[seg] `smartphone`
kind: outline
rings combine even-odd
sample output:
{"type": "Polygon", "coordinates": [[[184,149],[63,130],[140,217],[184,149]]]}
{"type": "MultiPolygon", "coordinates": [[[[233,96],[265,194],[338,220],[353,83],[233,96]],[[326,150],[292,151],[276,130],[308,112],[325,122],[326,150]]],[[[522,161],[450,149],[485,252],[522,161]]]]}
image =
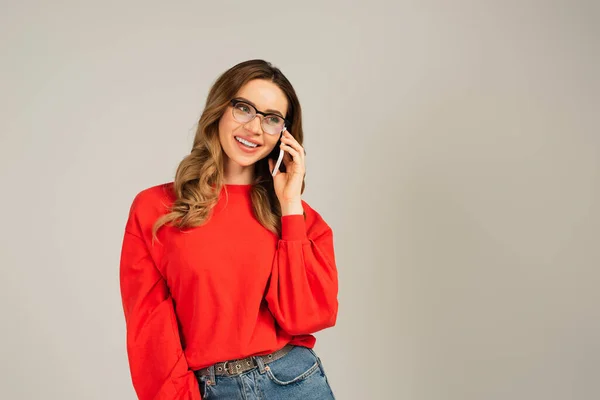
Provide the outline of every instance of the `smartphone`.
{"type": "Polygon", "coordinates": [[[273,150],[268,156],[276,161],[273,171],[271,171],[272,177],[276,177],[277,172],[281,171],[282,172],[286,172],[285,167],[282,163],[285,151],[280,148],[281,143],[281,139],[283,132],[287,130],[287,127],[284,127],[280,135],[280,137],[277,143],[273,150]]]}

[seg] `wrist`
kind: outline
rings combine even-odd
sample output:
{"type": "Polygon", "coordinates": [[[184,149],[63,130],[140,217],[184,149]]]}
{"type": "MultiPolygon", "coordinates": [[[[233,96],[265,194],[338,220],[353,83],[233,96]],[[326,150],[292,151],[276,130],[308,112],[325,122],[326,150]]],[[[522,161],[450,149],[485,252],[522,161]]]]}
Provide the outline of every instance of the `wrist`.
{"type": "Polygon", "coordinates": [[[292,215],[303,214],[304,211],[302,205],[301,201],[295,201],[291,202],[283,203],[281,205],[282,216],[288,215],[292,215]]]}

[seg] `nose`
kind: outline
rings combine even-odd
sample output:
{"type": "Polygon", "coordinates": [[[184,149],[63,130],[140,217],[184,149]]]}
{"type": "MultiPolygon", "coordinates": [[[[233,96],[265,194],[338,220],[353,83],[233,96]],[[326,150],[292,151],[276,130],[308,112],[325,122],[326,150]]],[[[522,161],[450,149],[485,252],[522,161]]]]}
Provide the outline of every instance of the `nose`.
{"type": "Polygon", "coordinates": [[[254,118],[245,125],[246,128],[252,132],[256,134],[258,134],[262,133],[262,123],[261,116],[257,114],[254,118]]]}

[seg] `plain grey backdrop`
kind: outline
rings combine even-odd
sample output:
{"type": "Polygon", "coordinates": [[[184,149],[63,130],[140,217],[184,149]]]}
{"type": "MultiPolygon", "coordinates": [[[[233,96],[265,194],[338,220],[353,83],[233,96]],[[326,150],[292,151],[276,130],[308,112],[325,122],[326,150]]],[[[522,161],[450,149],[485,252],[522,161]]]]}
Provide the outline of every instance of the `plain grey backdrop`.
{"type": "Polygon", "coordinates": [[[0,232],[2,287],[0,346],[0,399],[135,399],[126,357],[124,321],[118,282],[120,247],[128,209],[135,194],[147,187],[172,180],[178,163],[188,152],[208,90],[218,75],[244,59],[263,58],[280,67],[296,88],[304,111],[307,158],[306,199],[333,227],[340,281],[339,316],[336,327],[317,333],[317,347],[338,399],[600,399],[600,253],[599,22],[598,1],[371,1],[367,2],[163,1],[2,1],[0,17],[0,147],[2,228],[0,232]]]}

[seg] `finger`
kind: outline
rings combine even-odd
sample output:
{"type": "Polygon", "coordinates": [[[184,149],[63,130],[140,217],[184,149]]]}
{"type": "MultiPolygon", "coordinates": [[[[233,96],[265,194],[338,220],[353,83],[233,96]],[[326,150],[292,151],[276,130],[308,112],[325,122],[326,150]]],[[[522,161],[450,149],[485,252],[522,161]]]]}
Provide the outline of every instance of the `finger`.
{"type": "Polygon", "coordinates": [[[299,143],[295,137],[290,133],[286,131],[287,132],[284,132],[282,139],[286,139],[290,141],[290,143],[298,144],[299,146],[299,143]]]}
{"type": "Polygon", "coordinates": [[[282,143],[281,148],[283,149],[290,154],[293,162],[297,162],[301,164],[301,162],[300,153],[296,150],[290,146],[282,143]]]}
{"type": "Polygon", "coordinates": [[[291,137],[282,137],[282,143],[288,144],[289,145],[295,149],[299,154],[303,155],[307,154],[306,153],[303,147],[299,144],[295,138],[291,137]]]}
{"type": "Polygon", "coordinates": [[[283,133],[282,139],[286,138],[291,140],[292,145],[295,144],[298,146],[292,146],[297,150],[301,152],[299,153],[306,155],[306,151],[294,136],[287,130],[286,129],[283,133]]]}

